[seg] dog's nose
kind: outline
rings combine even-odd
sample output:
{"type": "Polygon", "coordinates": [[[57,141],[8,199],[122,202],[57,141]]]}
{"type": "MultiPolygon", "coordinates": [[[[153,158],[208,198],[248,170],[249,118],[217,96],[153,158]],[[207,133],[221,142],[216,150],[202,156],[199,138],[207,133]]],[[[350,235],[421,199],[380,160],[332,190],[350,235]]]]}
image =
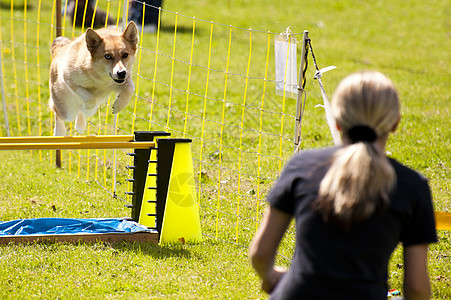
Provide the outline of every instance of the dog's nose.
{"type": "Polygon", "coordinates": [[[126,73],[128,73],[124,70],[117,72],[117,77],[120,79],[124,79],[126,77],[126,73]]]}

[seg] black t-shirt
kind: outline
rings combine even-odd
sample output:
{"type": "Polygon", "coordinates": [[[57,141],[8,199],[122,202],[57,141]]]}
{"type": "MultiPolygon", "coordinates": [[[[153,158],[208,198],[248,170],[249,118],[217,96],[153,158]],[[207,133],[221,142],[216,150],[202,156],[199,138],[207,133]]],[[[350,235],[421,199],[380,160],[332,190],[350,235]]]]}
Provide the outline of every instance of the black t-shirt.
{"type": "Polygon", "coordinates": [[[405,246],[419,244],[432,243],[437,241],[431,196],[427,181],[423,176],[394,160],[389,159],[397,175],[396,189],[392,194],[388,209],[375,212],[370,218],[355,224],[349,229],[345,230],[333,223],[325,223],[319,213],[312,208],[312,203],[317,197],[320,182],[329,168],[332,156],[339,147],[307,151],[295,155],[288,163],[267,197],[271,206],[294,216],[296,225],[296,247],[291,267],[281,280],[271,295],[272,299],[387,299],[387,268],[390,257],[399,241],[405,246]]]}

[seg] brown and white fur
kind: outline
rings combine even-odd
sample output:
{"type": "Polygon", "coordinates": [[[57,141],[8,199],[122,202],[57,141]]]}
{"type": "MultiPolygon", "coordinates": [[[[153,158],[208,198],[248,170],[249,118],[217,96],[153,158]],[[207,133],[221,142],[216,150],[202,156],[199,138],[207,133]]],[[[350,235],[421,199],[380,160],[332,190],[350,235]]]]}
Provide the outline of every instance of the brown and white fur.
{"type": "Polygon", "coordinates": [[[113,114],[120,112],[130,101],[135,89],[131,76],[138,40],[138,32],[135,24],[131,21],[123,33],[115,29],[105,28],[94,31],[90,28],[81,36],[72,40],[64,37],[60,37],[54,40],[51,47],[51,51],[53,58],[50,70],[50,78],[49,82],[50,92],[49,106],[55,115],[55,136],[64,136],[66,132],[64,121],[75,121],[75,128],[81,135],[86,127],[86,118],[95,114],[99,106],[107,100],[111,93],[115,92],[117,96],[113,105],[113,114]]]}

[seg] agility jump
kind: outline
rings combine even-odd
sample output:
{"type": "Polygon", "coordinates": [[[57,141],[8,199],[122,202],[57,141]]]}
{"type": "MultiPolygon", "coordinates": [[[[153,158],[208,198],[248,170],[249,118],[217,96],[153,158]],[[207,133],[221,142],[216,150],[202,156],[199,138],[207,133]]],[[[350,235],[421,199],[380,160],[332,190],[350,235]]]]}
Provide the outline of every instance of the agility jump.
{"type": "Polygon", "coordinates": [[[134,149],[133,153],[126,153],[134,158],[133,165],[126,168],[133,170],[133,177],[126,180],[133,184],[132,191],[126,193],[132,197],[132,203],[125,206],[131,208],[131,220],[145,226],[153,232],[128,234],[63,235],[29,236],[12,236],[0,237],[0,243],[17,242],[28,242],[37,240],[62,241],[70,242],[99,240],[104,241],[119,241],[124,240],[133,241],[168,242],[197,242],[202,240],[199,215],[192,163],[190,139],[183,139],[169,138],[169,132],[159,132],[137,131],[134,136],[130,135],[101,136],[33,137],[16,137],[0,138],[0,150],[50,150],[73,149],[134,149]]]}

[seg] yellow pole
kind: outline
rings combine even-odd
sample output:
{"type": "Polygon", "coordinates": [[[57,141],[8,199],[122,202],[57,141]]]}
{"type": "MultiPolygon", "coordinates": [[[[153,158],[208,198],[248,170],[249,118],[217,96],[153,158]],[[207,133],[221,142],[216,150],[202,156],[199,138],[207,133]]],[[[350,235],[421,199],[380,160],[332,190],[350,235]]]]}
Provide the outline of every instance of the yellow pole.
{"type": "Polygon", "coordinates": [[[119,1],[118,9],[117,14],[116,28],[118,29],[119,27],[120,18],[119,17],[121,13],[121,1],[119,1]]]}
{"type": "MultiPolygon", "coordinates": [[[[39,52],[40,46],[40,24],[41,4],[41,0],[39,0],[38,8],[37,21],[37,28],[36,33],[37,31],[36,40],[36,59],[37,67],[38,89],[38,135],[41,136],[42,134],[42,116],[41,95],[41,85],[40,64],[40,50],[39,52]]],[[[42,162],[42,151],[39,151],[40,162],[41,160],[42,162]]]]}
{"type": "Polygon", "coordinates": [[[215,233],[216,239],[218,236],[219,212],[220,205],[221,187],[221,177],[222,155],[223,141],[224,125],[226,101],[227,90],[228,72],[230,60],[230,54],[232,39],[232,26],[230,26],[229,33],[228,51],[225,75],[224,91],[223,96],[222,114],[221,119],[220,139],[219,146],[218,172],[218,196],[217,201],[216,224],[215,233]]]}
{"type": "Polygon", "coordinates": [[[94,28],[94,25],[96,13],[98,5],[98,0],[96,0],[96,2],[94,6],[93,14],[91,22],[91,28],[94,28]]]}
{"type": "Polygon", "coordinates": [[[240,134],[239,150],[238,171],[238,193],[237,210],[236,233],[236,238],[235,243],[238,244],[239,220],[240,216],[240,210],[241,188],[241,166],[242,156],[243,148],[242,150],[243,131],[244,123],[245,109],[247,93],[249,73],[250,73],[250,68],[252,49],[252,29],[249,29],[249,47],[248,62],[245,83],[245,87],[242,105],[241,117],[240,134]]]}
{"type": "MultiPolygon", "coordinates": [[[[75,28],[76,18],[78,10],[78,4],[79,0],[76,0],[75,5],[74,12],[74,16],[72,26],[72,38],[76,37],[75,36],[75,28]]],[[[80,178],[81,158],[81,153],[80,149],[77,149],[78,158],[77,159],[77,177],[80,178]]],[[[72,158],[72,152],[69,152],[69,172],[71,172],[72,158]]],[[[72,134],[72,121],[70,124],[70,134],[72,134]]],[[[67,9],[64,10],[67,11],[67,9]]]]}
{"type": "MultiPolygon", "coordinates": [[[[96,150],[96,156],[95,173],[95,180],[96,182],[98,178],[98,174],[99,156],[99,152],[97,148],[96,150]]],[[[101,115],[100,110],[97,111],[98,115],[98,121],[99,119],[98,129],[98,133],[96,134],[100,135],[101,133],[101,115]]]]}
{"type": "MultiPolygon", "coordinates": [[[[132,132],[136,131],[135,130],[135,125],[137,108],[137,104],[139,92],[140,82],[140,76],[139,76],[141,69],[141,62],[143,46],[143,36],[144,30],[141,30],[140,39],[139,51],[138,62],[138,68],[137,73],[138,75],[136,81],[136,85],[135,98],[133,114],[132,128],[132,132]]],[[[144,24],[145,12],[145,3],[143,3],[143,9],[142,24],[144,24]]]]}
{"type": "Polygon", "coordinates": [[[270,51],[271,39],[271,34],[268,30],[267,54],[266,62],[264,82],[262,99],[261,102],[260,118],[259,133],[258,153],[257,170],[257,203],[255,219],[256,221],[256,226],[255,231],[257,231],[258,227],[259,214],[260,196],[260,186],[261,178],[260,180],[261,172],[261,158],[262,154],[261,151],[262,141],[263,119],[263,114],[265,95],[266,94],[267,78],[269,62],[270,51]]]}
{"type": "Polygon", "coordinates": [[[157,68],[159,45],[160,30],[160,26],[161,22],[160,23],[161,17],[161,6],[159,9],[158,27],[157,30],[156,44],[155,57],[154,71],[152,87],[151,107],[150,110],[149,125],[148,130],[151,130],[153,113],[154,104],[155,98],[156,80],[157,68]]]}
{"type": "MultiPolygon", "coordinates": [[[[202,121],[201,140],[200,138],[201,143],[200,147],[199,164],[199,182],[201,182],[202,174],[202,166],[203,150],[204,134],[205,130],[206,110],[207,99],[208,95],[209,79],[210,74],[211,58],[212,43],[213,29],[213,25],[214,25],[213,21],[211,21],[210,32],[209,47],[208,58],[207,69],[206,84],[204,96],[204,101],[203,112],[202,121]]],[[[200,200],[201,189],[201,185],[199,185],[198,194],[198,199],[200,200]]]]}
{"type": "Polygon", "coordinates": [[[169,124],[170,120],[171,106],[172,102],[173,82],[174,69],[175,59],[176,40],[177,36],[177,29],[178,13],[176,13],[175,18],[174,32],[173,45],[172,57],[171,68],[170,88],[169,98],[168,109],[167,120],[167,124],[166,126],[168,131],[170,131],[169,124]]]}
{"type": "Polygon", "coordinates": [[[31,135],[31,118],[30,111],[29,90],[29,84],[28,67],[27,46],[27,0],[24,0],[24,27],[23,31],[24,37],[24,45],[23,47],[24,51],[25,73],[25,82],[26,98],[27,120],[27,129],[28,135],[31,135]]]}
{"type": "MultiPolygon", "coordinates": [[[[87,152],[87,167],[86,174],[87,172],[86,177],[86,182],[89,182],[90,168],[90,149],[88,149],[87,152]]],[[[89,123],[87,129],[87,133],[89,136],[90,132],[90,128],[89,123]]]]}
{"type": "Polygon", "coordinates": [[[10,20],[11,40],[11,46],[12,44],[11,51],[13,64],[14,86],[14,93],[16,108],[16,113],[17,125],[18,135],[21,136],[21,121],[19,111],[18,91],[17,72],[16,66],[15,51],[15,42],[14,38],[15,34],[14,29],[14,2],[15,1],[11,0],[10,14],[11,22],[10,20]]]}
{"type": "Polygon", "coordinates": [[[61,24],[61,0],[56,0],[57,6],[56,4],[57,16],[57,24],[60,24],[58,25],[57,26],[57,37],[59,36],[63,36],[65,35],[65,31],[67,11],[68,0],[65,0],[64,13],[63,19],[61,24]]]}
{"type": "MultiPolygon", "coordinates": [[[[4,77],[5,71],[3,61],[3,46],[2,48],[3,43],[0,43],[0,79],[2,99],[4,117],[6,136],[11,136],[10,128],[9,123],[7,107],[6,101],[5,84],[4,77]]],[[[3,41],[1,30],[0,31],[0,41],[3,41]]],[[[0,137],[2,134],[1,127],[0,130],[0,137]]],[[[0,15],[0,25],[1,23],[1,13],[0,15]]]]}
{"type": "MultiPolygon", "coordinates": [[[[72,24],[72,38],[76,37],[75,36],[75,26],[76,18],[78,7],[78,1],[80,0],[76,0],[75,5],[74,12],[74,16],[72,24]]],[[[65,11],[66,12],[67,10],[67,5],[65,11]]],[[[60,12],[56,12],[59,14],[60,14],[60,12]]]]}
{"type": "MultiPolygon", "coordinates": [[[[62,24],[61,15],[61,0],[55,0],[54,5],[54,9],[56,5],[56,12],[52,11],[56,16],[56,37],[58,37],[64,35],[65,23],[66,16],[67,10],[67,0],[66,0],[64,17],[64,25],[62,24]]],[[[60,149],[55,150],[55,164],[57,168],[61,168],[62,166],[62,154],[60,149]]],[[[53,115],[51,118],[51,128],[53,128],[53,115]]],[[[71,162],[69,158],[69,173],[71,169],[71,162]]],[[[52,162],[52,155],[50,152],[50,158],[52,162]]],[[[52,19],[54,15],[52,13],[52,19]]]]}
{"type": "MultiPolygon", "coordinates": [[[[84,26],[86,18],[87,6],[88,8],[89,3],[88,3],[89,1],[88,0],[86,1],[85,2],[83,15],[82,22],[82,32],[84,32],[84,26]]],[[[94,19],[94,16],[91,18],[94,19]]]]}
{"type": "MultiPolygon", "coordinates": [[[[141,71],[141,62],[143,46],[143,42],[144,30],[141,30],[140,39],[139,51],[138,62],[138,69],[137,73],[138,75],[136,81],[136,85],[135,98],[133,114],[132,128],[132,132],[136,131],[135,130],[135,125],[137,108],[139,91],[140,83],[140,77],[139,75],[141,71]]],[[[142,24],[144,24],[145,14],[145,4],[143,1],[143,7],[142,24]]],[[[128,190],[131,190],[130,185],[131,187],[131,183],[129,180],[127,184],[128,190]]],[[[129,169],[128,174],[130,178],[132,174],[132,169],[129,169]]],[[[129,164],[131,166],[133,158],[130,155],[129,164]]],[[[130,201],[130,197],[132,196],[127,194],[127,200],[130,201]]],[[[127,16],[128,14],[128,6],[127,8],[127,16]]]]}
{"type": "Polygon", "coordinates": [[[108,1],[107,4],[106,16],[105,23],[105,28],[109,27],[108,26],[108,20],[110,8],[110,1],[108,1]]]}
{"type": "Polygon", "coordinates": [[[129,5],[129,0],[124,0],[124,8],[123,15],[122,26],[122,30],[125,30],[128,22],[129,5]]]}
{"type": "Polygon", "coordinates": [[[191,49],[190,54],[189,71],[188,75],[187,92],[186,98],[185,117],[184,128],[183,133],[183,137],[187,136],[186,135],[187,127],[188,111],[189,103],[190,87],[191,77],[192,64],[194,47],[195,29],[195,17],[193,17],[193,27],[192,34],[191,49]]]}

